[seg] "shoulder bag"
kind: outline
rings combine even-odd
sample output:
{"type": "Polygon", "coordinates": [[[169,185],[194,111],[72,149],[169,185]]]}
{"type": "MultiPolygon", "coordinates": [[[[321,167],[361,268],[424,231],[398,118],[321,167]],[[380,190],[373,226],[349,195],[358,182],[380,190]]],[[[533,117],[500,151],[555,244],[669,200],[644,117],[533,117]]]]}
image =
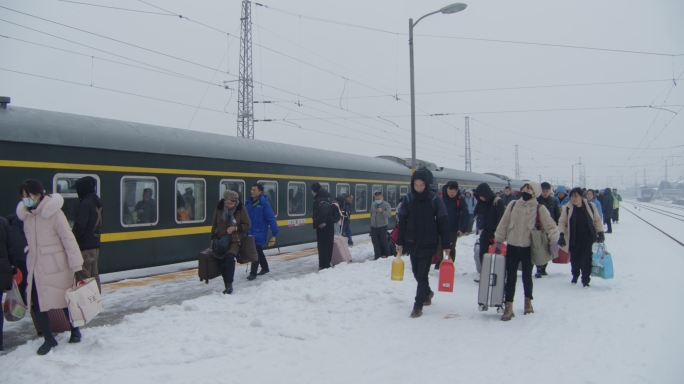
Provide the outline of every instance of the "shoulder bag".
{"type": "Polygon", "coordinates": [[[252,262],[258,262],[258,255],[255,244],[255,238],[251,235],[247,235],[243,237],[238,257],[237,258],[238,263],[242,264],[252,262]]]}
{"type": "Polygon", "coordinates": [[[554,257],[550,250],[550,242],[547,234],[541,229],[539,217],[539,203],[537,206],[535,227],[531,231],[531,257],[532,265],[543,265],[551,261],[554,257]]]}

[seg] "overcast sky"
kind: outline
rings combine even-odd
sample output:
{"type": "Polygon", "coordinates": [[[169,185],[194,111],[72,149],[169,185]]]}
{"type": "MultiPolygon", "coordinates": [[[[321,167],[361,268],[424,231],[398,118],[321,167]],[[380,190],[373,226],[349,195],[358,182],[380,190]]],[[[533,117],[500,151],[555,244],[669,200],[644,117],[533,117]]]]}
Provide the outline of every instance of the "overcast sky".
{"type": "MultiPolygon", "coordinates": [[[[470,117],[473,171],[515,175],[515,144],[519,150],[521,178],[570,184],[572,164],[585,163],[589,187],[632,186],[637,173],[639,181],[661,182],[668,161],[668,181],[684,179],[684,1],[585,0],[569,2],[538,0],[469,1],[466,11],[450,15],[435,14],[421,21],[414,30],[418,144],[417,157],[449,168],[464,169],[465,115],[470,117]],[[534,43],[640,52],[636,53],[514,43],[534,43]],[[499,42],[472,39],[507,40],[499,42]]],[[[236,136],[237,92],[221,87],[224,81],[237,80],[241,0],[145,0],[83,0],[78,3],[55,0],[0,0],[0,53],[0,94],[12,97],[12,105],[102,117],[236,136]],[[86,5],[82,3],[130,9],[124,10],[86,5]],[[50,77],[82,85],[27,75],[50,77]]],[[[410,123],[408,21],[448,5],[448,1],[360,0],[330,1],[299,0],[263,1],[263,7],[252,4],[254,101],[279,101],[271,104],[255,104],[255,119],[276,121],[255,123],[256,138],[370,156],[391,155],[410,158],[410,123]]],[[[576,185],[579,166],[574,167],[576,185]]]]}

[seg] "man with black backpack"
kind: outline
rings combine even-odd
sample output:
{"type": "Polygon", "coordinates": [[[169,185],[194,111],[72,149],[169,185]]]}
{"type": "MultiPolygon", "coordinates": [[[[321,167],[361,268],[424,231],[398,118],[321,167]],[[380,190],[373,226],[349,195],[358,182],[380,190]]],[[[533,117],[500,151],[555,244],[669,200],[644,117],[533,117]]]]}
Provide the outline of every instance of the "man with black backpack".
{"type": "Polygon", "coordinates": [[[319,260],[319,270],[330,268],[333,249],[334,235],[334,223],[340,219],[339,210],[333,210],[330,200],[330,196],[327,190],[321,187],[320,183],[314,182],[311,187],[312,194],[314,195],[313,208],[313,228],[316,229],[318,254],[319,260]],[[335,211],[337,212],[337,219],[335,219],[335,211]]]}

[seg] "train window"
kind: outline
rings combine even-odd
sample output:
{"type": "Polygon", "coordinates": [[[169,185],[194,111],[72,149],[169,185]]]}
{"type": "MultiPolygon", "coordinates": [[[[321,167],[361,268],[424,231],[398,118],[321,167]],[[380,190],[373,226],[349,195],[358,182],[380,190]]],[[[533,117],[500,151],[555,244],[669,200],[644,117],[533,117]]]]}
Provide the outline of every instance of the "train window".
{"type": "Polygon", "coordinates": [[[385,198],[383,191],[383,186],[381,185],[372,185],[372,194],[370,195],[374,196],[376,192],[380,192],[385,198]]]}
{"type": "Polygon", "coordinates": [[[257,182],[262,184],[264,188],[264,192],[263,193],[269,202],[273,210],[275,216],[277,217],[278,213],[278,198],[277,200],[278,192],[278,183],[275,181],[260,180],[257,182]]]}
{"type": "Polygon", "coordinates": [[[357,184],[355,191],[356,194],[355,199],[355,211],[359,212],[363,212],[367,210],[367,185],[357,184]]]}
{"type": "Polygon", "coordinates": [[[301,216],[305,215],[306,211],[306,184],[303,182],[288,182],[288,216],[301,216]]]}
{"type": "Polygon", "coordinates": [[[121,180],[121,223],[123,227],[142,226],[152,226],[158,224],[158,179],[154,177],[130,176],[124,176],[121,180]]]}
{"type": "Polygon", "coordinates": [[[68,221],[69,224],[72,229],[80,201],[77,192],[75,184],[76,180],[86,176],[92,176],[96,181],[96,185],[95,190],[98,196],[100,196],[100,181],[98,176],[94,174],[69,174],[59,173],[54,175],[53,180],[53,193],[59,193],[64,199],[64,204],[62,209],[68,221]]]}
{"type": "Polygon", "coordinates": [[[408,195],[409,187],[407,186],[400,186],[400,194],[399,199],[401,200],[407,193],[408,195]]]}
{"type": "Polygon", "coordinates": [[[329,183],[324,183],[320,182],[319,184],[320,184],[322,188],[329,192],[330,192],[330,188],[329,183]]]}
{"type": "Polygon", "coordinates": [[[343,194],[347,195],[348,194],[350,193],[350,185],[345,183],[338,183],[336,186],[336,195],[334,196],[339,196],[343,194]]]}
{"type": "Polygon", "coordinates": [[[175,196],[176,206],[176,223],[204,222],[206,215],[206,183],[204,179],[194,178],[178,178],[176,181],[176,192],[175,196]]]}
{"type": "Polygon", "coordinates": [[[390,205],[392,209],[396,208],[397,201],[396,196],[396,186],[387,186],[387,196],[386,200],[390,205]]]}
{"type": "Polygon", "coordinates": [[[219,200],[223,198],[223,193],[227,190],[231,190],[238,193],[240,201],[244,203],[245,182],[243,180],[239,180],[223,179],[220,183],[219,200]]]}

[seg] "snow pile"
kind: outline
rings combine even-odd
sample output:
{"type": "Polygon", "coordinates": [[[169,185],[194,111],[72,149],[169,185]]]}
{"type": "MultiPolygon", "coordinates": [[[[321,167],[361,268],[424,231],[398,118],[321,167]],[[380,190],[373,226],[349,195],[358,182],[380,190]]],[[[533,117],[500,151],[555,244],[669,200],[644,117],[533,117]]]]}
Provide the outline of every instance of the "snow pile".
{"type": "MultiPolygon", "coordinates": [[[[420,319],[409,319],[416,287],[407,257],[404,282],[394,282],[389,279],[392,259],[357,262],[296,278],[270,281],[237,290],[233,295],[211,294],[176,305],[154,307],[145,312],[126,316],[120,325],[84,328],[81,344],[67,345],[68,334],[58,335],[59,346],[42,358],[34,353],[43,341],[37,338],[0,359],[3,382],[54,382],[73,383],[93,380],[99,383],[391,383],[484,382],[623,383],[643,382],[666,383],[681,382],[681,359],[684,354],[684,334],[679,323],[684,314],[680,305],[684,291],[681,273],[684,268],[681,247],[628,215],[623,217],[607,240],[616,265],[616,279],[608,281],[593,279],[590,290],[570,285],[569,265],[549,265],[549,276],[534,281],[535,314],[523,316],[522,283],[519,279],[515,305],[516,318],[502,323],[495,311],[478,313],[472,246],[476,237],[460,239],[457,250],[455,293],[438,293],[420,319]]],[[[370,243],[352,247],[355,262],[373,256],[370,243]]],[[[142,288],[130,300],[142,300],[149,288],[142,288]]],[[[431,287],[436,288],[437,273],[431,271],[431,287]]]]}

